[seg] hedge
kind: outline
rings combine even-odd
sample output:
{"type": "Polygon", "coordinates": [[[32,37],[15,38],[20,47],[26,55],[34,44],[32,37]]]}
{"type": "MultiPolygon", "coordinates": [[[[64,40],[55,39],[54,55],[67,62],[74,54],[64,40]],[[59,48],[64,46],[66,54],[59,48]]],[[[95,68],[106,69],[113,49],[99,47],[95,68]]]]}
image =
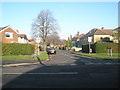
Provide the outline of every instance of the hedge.
{"type": "Polygon", "coordinates": [[[3,43],[2,46],[2,54],[3,56],[8,55],[32,55],[34,53],[35,47],[34,45],[28,44],[20,44],[16,43],[8,44],[3,43]]]}
{"type": "Polygon", "coordinates": [[[94,46],[97,46],[95,47],[96,49],[96,53],[108,53],[108,49],[106,48],[112,48],[112,52],[114,53],[118,53],[119,52],[118,48],[119,48],[118,44],[119,45],[118,43],[98,43],[94,46]]]}
{"type": "MultiPolygon", "coordinates": [[[[91,50],[92,48],[92,53],[107,53],[108,51],[107,47],[108,48],[112,48],[112,52],[115,53],[120,53],[119,50],[120,52],[119,44],[117,43],[97,43],[95,44],[90,44],[91,50]]],[[[82,45],[82,52],[87,53],[89,53],[89,45],[88,44],[86,45],[82,45]]]]}

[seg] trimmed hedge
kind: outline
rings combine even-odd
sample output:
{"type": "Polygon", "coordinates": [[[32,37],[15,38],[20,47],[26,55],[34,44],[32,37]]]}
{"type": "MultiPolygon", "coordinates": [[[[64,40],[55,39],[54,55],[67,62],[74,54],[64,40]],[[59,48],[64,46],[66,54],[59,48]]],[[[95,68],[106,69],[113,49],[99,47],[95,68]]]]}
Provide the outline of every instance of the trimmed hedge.
{"type": "Polygon", "coordinates": [[[106,48],[112,48],[112,53],[118,53],[119,52],[118,48],[119,48],[118,44],[119,45],[118,43],[98,43],[94,46],[97,46],[95,47],[96,49],[96,53],[108,53],[108,49],[106,48]]]}
{"type": "Polygon", "coordinates": [[[20,44],[16,43],[8,44],[3,43],[2,46],[2,54],[3,56],[8,55],[32,55],[34,53],[35,47],[34,45],[28,44],[20,44]]]}
{"type": "Polygon", "coordinates": [[[89,53],[89,45],[85,44],[87,45],[82,45],[82,52],[89,53]]]}
{"type": "MultiPolygon", "coordinates": [[[[120,52],[119,48],[120,50],[119,45],[118,43],[95,43],[97,44],[92,44],[90,45],[92,50],[92,53],[108,53],[108,49],[106,48],[112,48],[112,52],[115,53],[120,53],[119,50],[120,52]]],[[[87,53],[89,53],[89,45],[88,44],[86,45],[82,45],[82,52],[87,53]]]]}

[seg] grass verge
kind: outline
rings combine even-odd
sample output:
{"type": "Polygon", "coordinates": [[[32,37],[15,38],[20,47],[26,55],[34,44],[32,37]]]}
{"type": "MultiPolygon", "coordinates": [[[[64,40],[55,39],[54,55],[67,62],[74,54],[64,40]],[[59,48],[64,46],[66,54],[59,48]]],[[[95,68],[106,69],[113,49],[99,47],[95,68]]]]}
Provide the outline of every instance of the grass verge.
{"type": "Polygon", "coordinates": [[[38,57],[41,59],[39,60],[47,60],[48,58],[48,54],[45,52],[41,53],[38,57]]]}
{"type": "MultiPolygon", "coordinates": [[[[32,58],[32,55],[21,55],[19,56],[2,56],[2,60],[37,60],[37,58],[32,58]]],[[[41,59],[39,60],[47,60],[48,58],[48,56],[46,52],[42,52],[38,57],[41,59]]]]}
{"type": "Polygon", "coordinates": [[[82,55],[91,57],[95,58],[108,59],[120,59],[120,52],[119,54],[117,53],[113,53],[112,56],[108,56],[108,54],[106,53],[99,53],[101,54],[92,53],[90,54],[86,53],[74,52],[74,54],[82,55]]]}
{"type": "Polygon", "coordinates": [[[2,56],[2,60],[19,60],[31,57],[31,55],[22,55],[18,56],[2,56]]]}

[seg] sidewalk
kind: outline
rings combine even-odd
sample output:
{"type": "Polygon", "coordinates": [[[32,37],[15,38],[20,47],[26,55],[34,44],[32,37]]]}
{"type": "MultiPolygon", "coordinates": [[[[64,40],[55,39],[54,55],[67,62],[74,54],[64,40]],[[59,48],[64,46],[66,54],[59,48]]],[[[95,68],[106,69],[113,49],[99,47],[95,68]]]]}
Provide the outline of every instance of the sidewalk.
{"type": "MultiPolygon", "coordinates": [[[[37,60],[30,60],[32,59],[28,60],[30,59],[26,59],[24,60],[4,60],[2,61],[2,65],[0,65],[0,67],[6,67],[15,66],[26,65],[39,64],[41,63],[37,60]]],[[[42,64],[43,63],[47,60],[41,60],[42,64]]]]}
{"type": "MultiPolygon", "coordinates": [[[[30,57],[25,59],[19,60],[2,60],[2,64],[1,62],[0,67],[6,67],[13,66],[26,65],[38,64],[46,63],[44,62],[48,60],[37,60],[39,59],[35,57],[37,59],[35,59],[32,57],[30,57]],[[41,63],[39,62],[41,61],[41,63]]],[[[42,53],[44,51],[39,52],[42,53]]]]}

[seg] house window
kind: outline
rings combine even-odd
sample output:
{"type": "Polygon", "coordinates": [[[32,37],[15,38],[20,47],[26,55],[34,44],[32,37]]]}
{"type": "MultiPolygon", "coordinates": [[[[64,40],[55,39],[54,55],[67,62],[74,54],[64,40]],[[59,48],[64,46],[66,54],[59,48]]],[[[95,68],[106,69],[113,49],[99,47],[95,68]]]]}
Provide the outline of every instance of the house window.
{"type": "Polygon", "coordinates": [[[13,33],[9,32],[5,32],[6,38],[9,39],[13,39],[13,33]]]}

